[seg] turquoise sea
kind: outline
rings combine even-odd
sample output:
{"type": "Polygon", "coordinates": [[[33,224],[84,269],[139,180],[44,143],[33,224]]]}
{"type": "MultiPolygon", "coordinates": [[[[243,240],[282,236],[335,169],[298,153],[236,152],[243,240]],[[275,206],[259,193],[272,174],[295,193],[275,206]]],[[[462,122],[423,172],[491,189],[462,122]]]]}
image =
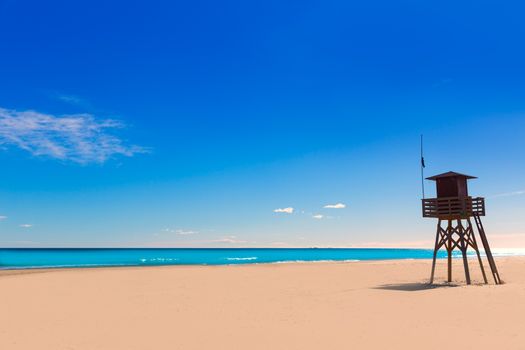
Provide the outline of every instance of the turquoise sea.
{"type": "MultiPolygon", "coordinates": [[[[354,261],[410,259],[428,259],[432,257],[432,250],[421,249],[331,248],[298,248],[292,249],[284,248],[272,249],[250,248],[228,249],[183,249],[177,248],[155,249],[57,249],[0,249],[0,269],[21,269],[58,267],[62,268],[71,267],[128,266],[183,265],[215,265],[269,263],[295,262],[332,261],[354,261]]],[[[441,251],[438,258],[444,258],[445,252],[441,251]]]]}

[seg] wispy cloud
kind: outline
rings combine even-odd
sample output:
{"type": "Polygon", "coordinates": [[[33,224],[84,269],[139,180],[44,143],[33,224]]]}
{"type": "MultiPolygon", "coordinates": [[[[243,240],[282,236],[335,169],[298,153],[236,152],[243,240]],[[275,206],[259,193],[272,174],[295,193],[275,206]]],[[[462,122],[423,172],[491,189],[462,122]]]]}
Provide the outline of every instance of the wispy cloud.
{"type": "Polygon", "coordinates": [[[191,235],[199,233],[197,232],[199,231],[185,230],[176,230],[176,232],[175,233],[179,235],[191,235]]]}
{"type": "Polygon", "coordinates": [[[324,218],[324,215],[318,214],[314,215],[311,217],[318,220],[320,220],[324,218]]]}
{"type": "Polygon", "coordinates": [[[31,228],[34,226],[31,224],[23,224],[19,225],[21,228],[31,228]]]}
{"type": "Polygon", "coordinates": [[[62,94],[57,94],[57,98],[62,101],[68,103],[75,105],[84,104],[85,102],[85,100],[79,97],[74,95],[62,94]]]}
{"type": "Polygon", "coordinates": [[[16,240],[14,241],[0,241],[0,246],[16,247],[17,246],[23,247],[30,246],[34,246],[38,245],[39,247],[43,247],[42,246],[41,242],[32,241],[26,240],[16,240]]]}
{"type": "Polygon", "coordinates": [[[57,100],[75,107],[78,107],[84,109],[93,110],[93,107],[91,103],[85,98],[81,97],[77,95],[64,93],[60,92],[52,92],[50,96],[51,97],[57,100]]]}
{"type": "Polygon", "coordinates": [[[234,244],[238,244],[247,243],[247,241],[237,239],[236,236],[226,236],[228,237],[224,237],[214,240],[210,241],[213,243],[219,243],[234,244]]]}
{"type": "Polygon", "coordinates": [[[491,198],[506,197],[517,196],[521,195],[525,195],[525,190],[519,190],[521,191],[516,191],[512,192],[502,193],[491,196],[491,198]]]}
{"type": "Polygon", "coordinates": [[[350,245],[349,247],[356,248],[427,248],[431,247],[434,242],[431,240],[421,240],[417,241],[409,241],[387,242],[375,242],[377,241],[369,242],[364,242],[350,245]]]}
{"type": "Polygon", "coordinates": [[[6,216],[0,215],[0,221],[6,220],[9,218],[6,216]]]}
{"type": "Polygon", "coordinates": [[[113,157],[118,155],[130,157],[138,153],[146,153],[148,149],[133,145],[126,145],[122,139],[111,133],[112,130],[124,128],[124,124],[118,121],[110,119],[98,119],[90,114],[78,114],[58,116],[36,112],[31,110],[25,111],[19,111],[0,108],[0,146],[14,146],[29,152],[35,156],[42,156],[84,164],[93,163],[103,163],[113,157]]]}
{"type": "Polygon", "coordinates": [[[191,230],[175,229],[171,229],[167,228],[163,230],[165,232],[178,234],[176,235],[192,235],[200,233],[197,231],[191,230]]]}
{"type": "Polygon", "coordinates": [[[294,208],[292,207],[289,207],[285,208],[279,208],[274,210],[275,213],[282,213],[289,214],[293,214],[294,210],[294,208]]]}
{"type": "Polygon", "coordinates": [[[324,208],[327,209],[342,209],[346,208],[346,205],[342,203],[336,203],[338,204],[333,204],[325,205],[324,208]]]}

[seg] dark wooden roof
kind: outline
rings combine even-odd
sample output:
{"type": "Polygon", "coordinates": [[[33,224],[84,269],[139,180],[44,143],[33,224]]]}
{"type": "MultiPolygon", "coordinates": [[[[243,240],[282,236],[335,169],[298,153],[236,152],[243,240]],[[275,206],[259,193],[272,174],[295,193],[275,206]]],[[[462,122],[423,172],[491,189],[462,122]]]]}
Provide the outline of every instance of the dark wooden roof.
{"type": "Polygon", "coordinates": [[[460,177],[468,179],[475,179],[478,177],[471,176],[450,171],[448,172],[430,177],[427,178],[427,180],[434,180],[434,181],[440,178],[455,177],[460,177]]]}

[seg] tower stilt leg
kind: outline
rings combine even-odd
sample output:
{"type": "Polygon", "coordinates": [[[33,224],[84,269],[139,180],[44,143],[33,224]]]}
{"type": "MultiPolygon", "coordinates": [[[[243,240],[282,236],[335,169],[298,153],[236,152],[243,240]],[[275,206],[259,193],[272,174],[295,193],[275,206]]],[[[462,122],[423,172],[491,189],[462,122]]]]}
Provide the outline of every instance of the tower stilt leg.
{"type": "Polygon", "coordinates": [[[452,252],[451,250],[447,250],[447,270],[448,268],[447,276],[447,280],[449,283],[452,282],[452,252]]]}
{"type": "Polygon", "coordinates": [[[452,242],[452,221],[448,219],[448,225],[446,233],[447,239],[447,280],[449,283],[452,282],[452,249],[453,251],[452,242]]]}
{"type": "Polygon", "coordinates": [[[480,236],[489,264],[494,279],[496,284],[501,284],[502,282],[500,278],[499,273],[496,266],[495,261],[491,252],[490,248],[484,229],[481,219],[477,214],[474,217],[480,236]]]}
{"type": "Polygon", "coordinates": [[[488,284],[488,282],[485,271],[483,263],[475,236],[471,220],[469,218],[467,219],[468,223],[468,229],[471,236],[471,242],[470,242],[472,247],[475,251],[477,255],[478,260],[485,284],[488,284]]]}
{"type": "Polygon", "coordinates": [[[460,236],[459,240],[461,247],[460,247],[462,254],[465,272],[467,286],[471,284],[470,274],[469,269],[467,255],[467,250],[468,246],[465,237],[465,232],[462,225],[461,220],[457,220],[457,224],[458,224],[456,233],[457,232],[460,236]]]}
{"type": "Polygon", "coordinates": [[[435,244],[434,249],[432,267],[430,280],[430,284],[433,284],[435,271],[437,254],[439,249],[440,236],[441,224],[441,220],[439,220],[438,223],[437,227],[435,244]]]}

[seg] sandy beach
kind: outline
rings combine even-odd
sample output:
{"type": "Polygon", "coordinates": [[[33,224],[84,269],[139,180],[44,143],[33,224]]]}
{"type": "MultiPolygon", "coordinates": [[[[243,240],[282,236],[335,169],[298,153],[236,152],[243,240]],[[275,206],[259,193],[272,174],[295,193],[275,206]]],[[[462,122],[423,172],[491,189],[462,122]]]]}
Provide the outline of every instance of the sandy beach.
{"type": "MultiPolygon", "coordinates": [[[[49,350],[188,349],[442,349],[448,341],[456,347],[486,349],[490,348],[521,349],[525,348],[525,257],[497,259],[504,285],[479,285],[481,277],[475,262],[470,263],[476,285],[465,287],[461,261],[455,261],[454,278],[458,286],[452,287],[441,285],[429,289],[426,283],[430,269],[430,261],[401,261],[249,265],[241,266],[184,266],[80,269],[0,272],[0,348],[8,350],[20,349],[49,350]]],[[[444,261],[440,261],[437,272],[438,282],[442,283],[445,277],[444,261]]]]}

